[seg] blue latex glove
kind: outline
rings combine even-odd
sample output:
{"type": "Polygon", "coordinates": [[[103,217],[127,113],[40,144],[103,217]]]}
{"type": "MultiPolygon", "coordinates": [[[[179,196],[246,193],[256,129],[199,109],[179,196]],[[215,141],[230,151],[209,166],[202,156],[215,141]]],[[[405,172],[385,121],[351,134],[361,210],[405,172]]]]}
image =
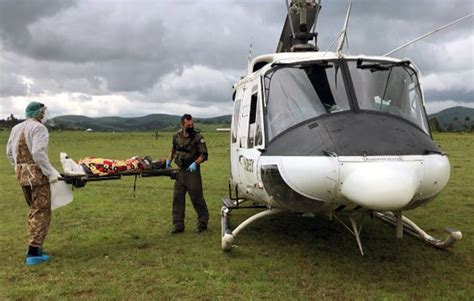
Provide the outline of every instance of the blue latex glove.
{"type": "Polygon", "coordinates": [[[190,172],[193,172],[197,170],[197,166],[196,162],[194,162],[186,169],[190,172]]]}
{"type": "Polygon", "coordinates": [[[171,168],[171,160],[166,160],[166,164],[165,168],[171,168]]]}

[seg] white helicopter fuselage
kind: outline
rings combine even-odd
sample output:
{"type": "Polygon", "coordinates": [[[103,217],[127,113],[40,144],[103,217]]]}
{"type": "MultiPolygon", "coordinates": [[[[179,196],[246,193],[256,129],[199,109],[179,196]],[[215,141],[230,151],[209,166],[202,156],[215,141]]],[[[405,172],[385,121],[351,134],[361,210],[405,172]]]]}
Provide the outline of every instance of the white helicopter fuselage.
{"type": "Polygon", "coordinates": [[[450,172],[449,161],[433,141],[427,123],[422,91],[418,78],[419,72],[412,62],[385,57],[349,56],[328,52],[297,52],[265,55],[255,58],[249,65],[247,75],[234,85],[234,108],[230,146],[231,168],[231,186],[241,197],[270,207],[305,213],[324,213],[335,211],[371,210],[376,211],[399,211],[413,209],[433,199],[447,184],[450,172]]]}

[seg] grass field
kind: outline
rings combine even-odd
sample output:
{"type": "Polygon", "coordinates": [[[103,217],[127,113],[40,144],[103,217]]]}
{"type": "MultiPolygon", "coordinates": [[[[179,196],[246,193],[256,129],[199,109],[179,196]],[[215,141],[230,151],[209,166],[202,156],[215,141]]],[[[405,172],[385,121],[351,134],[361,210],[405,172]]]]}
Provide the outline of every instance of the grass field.
{"type": "MultiPolygon", "coordinates": [[[[366,255],[360,256],[355,240],[342,226],[325,218],[304,218],[286,214],[258,221],[247,228],[237,238],[238,247],[230,253],[222,252],[220,246],[220,198],[227,195],[227,182],[229,173],[228,152],[228,133],[205,133],[211,159],[202,166],[205,195],[211,213],[210,230],[201,234],[194,233],[196,214],[188,202],[185,234],[170,236],[173,181],[167,178],[140,178],[134,195],[132,178],[115,181],[89,183],[85,188],[76,190],[74,203],[54,211],[49,233],[44,248],[54,259],[43,265],[28,267],[23,264],[26,247],[26,222],[27,207],[15,179],[13,170],[3,154],[0,158],[0,300],[110,299],[147,300],[153,299],[224,300],[288,299],[309,300],[474,300],[474,171],[474,134],[436,134],[435,139],[450,156],[452,171],[450,182],[441,195],[426,207],[408,213],[420,226],[437,236],[443,236],[442,229],[449,226],[461,229],[465,238],[449,251],[437,250],[406,235],[401,241],[395,237],[395,229],[377,220],[367,220],[361,235],[366,255]]],[[[50,135],[50,159],[59,170],[59,151],[65,151],[76,160],[85,156],[127,158],[136,155],[149,155],[155,158],[166,158],[170,145],[171,133],[160,133],[157,141],[153,133],[107,133],[55,132],[50,135]]],[[[254,213],[241,210],[232,215],[231,222],[240,221],[254,213]]],[[[0,133],[0,149],[4,150],[8,133],[4,131],[0,133]]]]}

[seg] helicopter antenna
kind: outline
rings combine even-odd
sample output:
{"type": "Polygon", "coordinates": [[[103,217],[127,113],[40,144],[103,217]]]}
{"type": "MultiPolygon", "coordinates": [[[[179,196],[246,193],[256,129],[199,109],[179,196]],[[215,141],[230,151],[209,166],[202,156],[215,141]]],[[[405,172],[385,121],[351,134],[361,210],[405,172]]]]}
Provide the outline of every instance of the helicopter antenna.
{"type": "Polygon", "coordinates": [[[350,1],[346,16],[346,17],[343,29],[340,35],[340,38],[339,45],[336,52],[339,53],[342,49],[344,45],[344,43],[347,37],[347,31],[348,23],[350,15],[352,3],[352,1],[350,1]]]}
{"type": "Polygon", "coordinates": [[[398,47],[383,55],[384,56],[388,56],[414,43],[431,35],[446,28],[451,26],[468,18],[474,16],[474,13],[472,13],[468,15],[449,23],[435,30],[425,34],[417,38],[398,47]]]}
{"type": "Polygon", "coordinates": [[[249,47],[248,56],[248,64],[249,66],[252,59],[252,53],[253,41],[253,37],[252,35],[249,47]]]}

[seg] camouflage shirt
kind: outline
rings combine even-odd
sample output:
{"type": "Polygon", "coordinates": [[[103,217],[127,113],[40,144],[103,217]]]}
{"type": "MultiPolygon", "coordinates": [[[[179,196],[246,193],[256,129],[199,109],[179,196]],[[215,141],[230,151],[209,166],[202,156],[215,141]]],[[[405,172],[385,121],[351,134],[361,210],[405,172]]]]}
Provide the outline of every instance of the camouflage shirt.
{"type": "Polygon", "coordinates": [[[204,161],[208,159],[208,153],[205,141],[203,136],[199,133],[195,133],[194,135],[186,137],[183,134],[181,130],[174,134],[173,138],[173,142],[172,151],[175,155],[175,162],[179,168],[184,169],[188,168],[199,156],[203,157],[204,161]]]}

